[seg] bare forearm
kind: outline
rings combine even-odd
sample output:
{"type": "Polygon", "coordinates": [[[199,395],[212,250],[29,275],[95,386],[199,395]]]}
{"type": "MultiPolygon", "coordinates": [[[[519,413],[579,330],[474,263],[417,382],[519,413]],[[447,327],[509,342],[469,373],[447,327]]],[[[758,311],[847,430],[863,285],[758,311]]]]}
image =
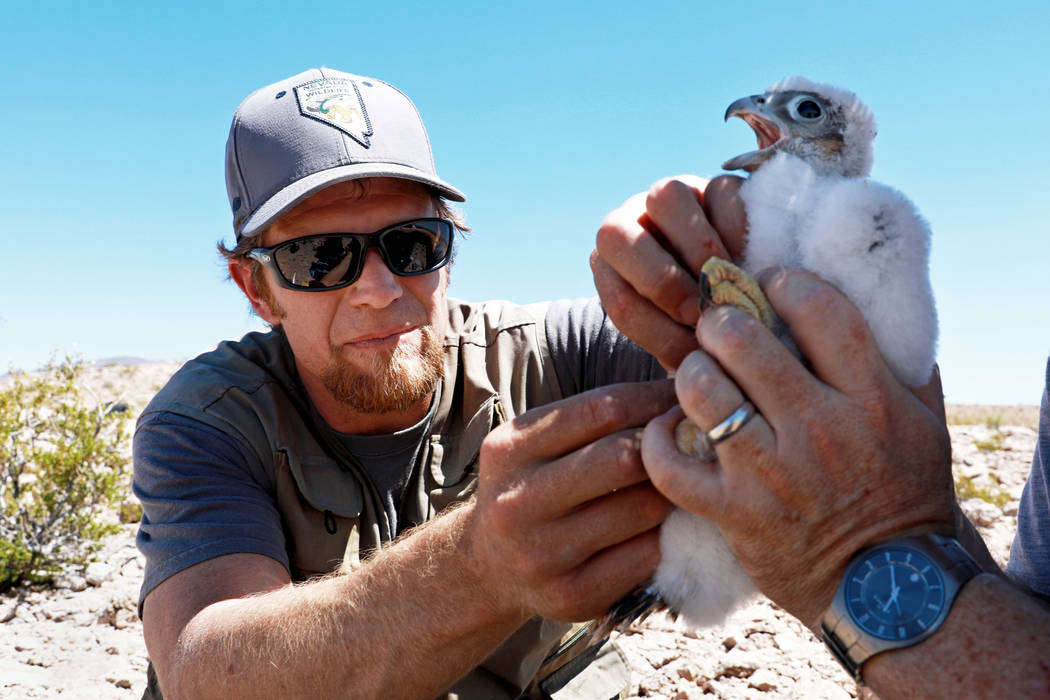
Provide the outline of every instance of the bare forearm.
{"type": "Polygon", "coordinates": [[[185,698],[208,697],[433,697],[483,660],[506,637],[524,621],[520,612],[490,608],[491,594],[472,573],[462,543],[470,512],[469,506],[437,520],[352,573],[275,591],[264,595],[220,602],[202,610],[183,631],[174,658],[168,697],[185,698]]]}
{"type": "Polygon", "coordinates": [[[864,676],[871,688],[884,700],[895,698],[942,698],[954,700],[962,695],[974,698],[1050,697],[1050,660],[1046,657],[1050,646],[1050,608],[1016,587],[1004,578],[993,574],[982,574],[968,583],[956,598],[951,612],[940,630],[931,638],[915,646],[875,656],[864,665],[864,676]]]}

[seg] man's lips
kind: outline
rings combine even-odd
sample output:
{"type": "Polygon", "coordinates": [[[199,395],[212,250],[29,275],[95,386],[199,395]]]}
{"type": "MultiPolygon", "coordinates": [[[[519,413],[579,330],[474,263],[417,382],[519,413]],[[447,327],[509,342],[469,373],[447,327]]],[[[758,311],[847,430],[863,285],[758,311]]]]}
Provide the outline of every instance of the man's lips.
{"type": "Polygon", "coordinates": [[[417,330],[419,326],[414,325],[410,326],[401,326],[394,328],[383,329],[351,340],[344,343],[344,345],[360,348],[366,348],[391,344],[395,344],[404,336],[417,330]]]}

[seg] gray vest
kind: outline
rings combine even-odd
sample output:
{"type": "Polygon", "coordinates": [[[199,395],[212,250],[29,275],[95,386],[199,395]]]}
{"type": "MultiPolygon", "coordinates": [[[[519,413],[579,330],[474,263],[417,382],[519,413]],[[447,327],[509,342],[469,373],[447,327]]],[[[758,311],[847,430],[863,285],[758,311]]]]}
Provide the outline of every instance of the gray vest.
{"type": "MultiPolygon", "coordinates": [[[[332,434],[309,400],[297,376],[292,353],[282,332],[252,333],[236,343],[226,343],[186,364],[158,394],[143,413],[166,410],[209,424],[248,446],[270,474],[285,531],[293,581],[359,566],[363,556],[388,544],[394,538],[379,494],[364,470],[332,434]]],[[[543,331],[546,304],[522,307],[503,302],[471,304],[449,299],[449,331],[445,343],[445,375],[435,397],[437,411],[401,511],[407,524],[423,523],[449,505],[467,498],[476,489],[478,456],[483,439],[495,427],[531,408],[562,398],[543,331]]],[[[522,627],[449,691],[448,698],[515,698],[527,687],[551,649],[570,631],[570,625],[536,618],[522,627]]]]}

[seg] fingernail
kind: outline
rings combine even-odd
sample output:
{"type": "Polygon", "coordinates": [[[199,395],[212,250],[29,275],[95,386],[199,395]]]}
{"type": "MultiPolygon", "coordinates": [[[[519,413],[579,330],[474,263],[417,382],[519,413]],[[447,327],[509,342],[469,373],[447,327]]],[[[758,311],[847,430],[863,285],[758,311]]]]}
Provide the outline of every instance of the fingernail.
{"type": "Polygon", "coordinates": [[[712,318],[717,322],[721,322],[725,323],[729,322],[734,323],[746,322],[748,320],[755,320],[746,311],[731,305],[721,305],[712,310],[712,318]]]}
{"type": "Polygon", "coordinates": [[[729,327],[750,321],[754,321],[748,313],[730,305],[717,305],[706,310],[696,328],[696,335],[701,347],[704,347],[703,336],[703,327],[707,327],[708,331],[713,334],[712,337],[718,333],[719,329],[729,327]]]}

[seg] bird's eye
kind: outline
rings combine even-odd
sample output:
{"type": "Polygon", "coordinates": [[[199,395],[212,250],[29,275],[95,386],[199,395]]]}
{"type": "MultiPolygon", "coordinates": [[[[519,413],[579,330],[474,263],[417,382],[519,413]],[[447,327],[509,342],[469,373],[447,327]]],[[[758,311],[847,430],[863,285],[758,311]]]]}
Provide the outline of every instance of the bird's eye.
{"type": "Polygon", "coordinates": [[[802,99],[796,106],[795,110],[799,117],[806,120],[815,120],[820,118],[823,114],[821,106],[815,101],[811,99],[802,99]]]}

